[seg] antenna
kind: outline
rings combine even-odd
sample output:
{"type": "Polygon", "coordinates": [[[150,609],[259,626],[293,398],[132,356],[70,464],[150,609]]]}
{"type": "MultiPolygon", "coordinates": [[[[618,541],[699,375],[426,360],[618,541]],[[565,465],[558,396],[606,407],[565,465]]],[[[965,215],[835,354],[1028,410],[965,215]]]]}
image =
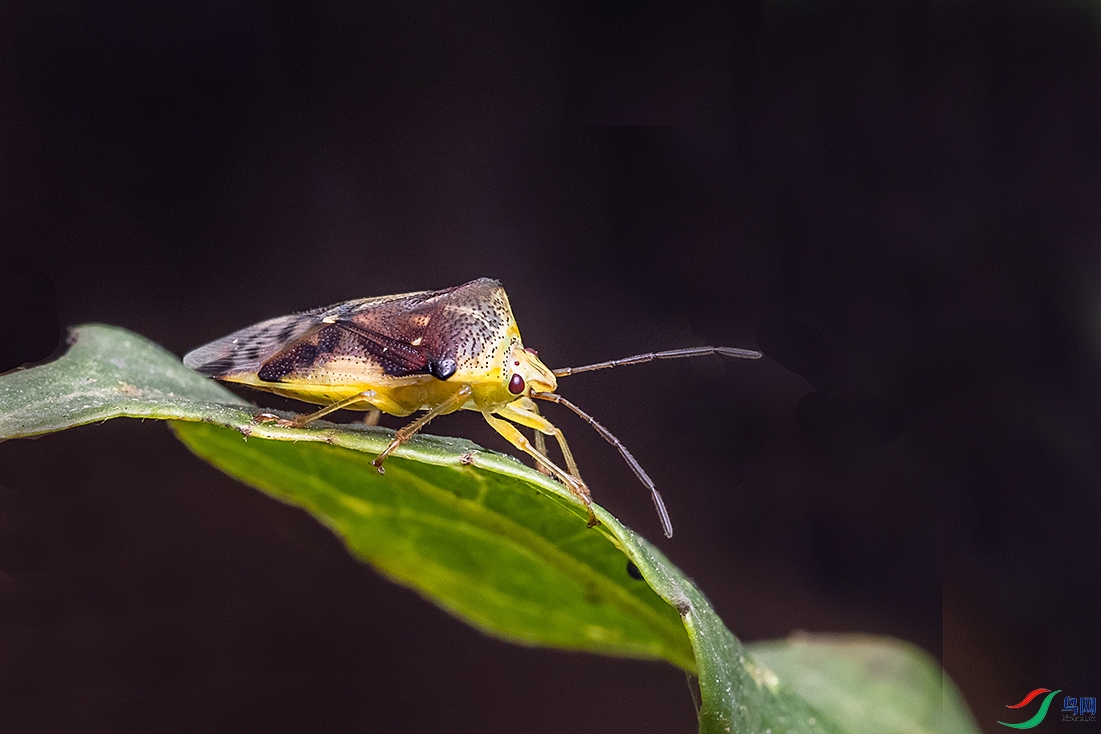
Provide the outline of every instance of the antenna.
{"type": "MultiPolygon", "coordinates": [[[[674,359],[699,356],[718,355],[725,357],[747,359],[760,359],[763,355],[760,351],[728,347],[702,346],[646,353],[577,367],[563,368],[552,370],[554,376],[558,378],[574,374],[626,365],[639,364],[661,359],[674,359]]],[[[556,393],[531,392],[530,397],[563,405],[581,417],[612,445],[616,448],[642,484],[650,490],[653,502],[659,516],[664,533],[667,538],[672,538],[673,532],[671,521],[661,496],[653,482],[623,443],[591,416],[574,404],[556,393]]]]}
{"type": "Polygon", "coordinates": [[[551,371],[557,377],[562,377],[574,374],[625,365],[639,364],[661,359],[671,359],[711,355],[716,354],[726,357],[749,359],[758,359],[762,357],[762,353],[754,350],[726,347],[703,346],[677,349],[657,352],[651,352],[603,362],[577,367],[556,369],[551,371]]]}
{"type": "MultiPolygon", "coordinates": [[[[667,510],[659,492],[654,484],[638,462],[622,443],[609,431],[583,410],[566,399],[554,393],[533,392],[529,395],[533,398],[550,401],[567,407],[582,418],[619,451],[621,455],[643,485],[649,489],[662,526],[663,532],[667,538],[673,538],[673,530],[667,510]]],[[[601,366],[615,366],[610,363],[605,363],[601,366]]],[[[600,366],[591,366],[593,370],[600,366]]]]}

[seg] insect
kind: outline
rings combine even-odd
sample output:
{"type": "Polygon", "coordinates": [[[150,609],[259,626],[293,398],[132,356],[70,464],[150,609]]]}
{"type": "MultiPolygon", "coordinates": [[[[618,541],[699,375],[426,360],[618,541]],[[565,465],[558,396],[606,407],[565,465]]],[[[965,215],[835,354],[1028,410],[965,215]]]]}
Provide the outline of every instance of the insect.
{"type": "Polygon", "coordinates": [[[539,470],[560,480],[589,510],[589,527],[597,525],[590,494],[561,431],[539,413],[535,400],[557,402],[579,415],[616,448],[638,478],[649,490],[666,536],[672,538],[672,526],[661,495],[636,459],[613,434],[575,405],[556,393],[558,378],[577,373],[654,360],[709,355],[755,359],[763,355],[753,350],[708,346],[649,353],[572,368],[547,369],[534,349],[524,347],[505,291],[498,281],[482,278],[448,289],[360,299],[259,322],[189,352],[183,364],[218,380],[240,383],[325,407],[289,420],[268,415],[260,418],[300,427],[339,409],[369,410],[376,419],[379,411],[401,417],[425,411],[398,431],[372,464],[381,472],[387,457],[435,417],[462,409],[479,411],[491,427],[514,446],[533,457],[539,470]],[[547,456],[544,436],[554,437],[567,467],[563,469],[547,456]],[[535,429],[532,442],[516,426],[535,429]]]}

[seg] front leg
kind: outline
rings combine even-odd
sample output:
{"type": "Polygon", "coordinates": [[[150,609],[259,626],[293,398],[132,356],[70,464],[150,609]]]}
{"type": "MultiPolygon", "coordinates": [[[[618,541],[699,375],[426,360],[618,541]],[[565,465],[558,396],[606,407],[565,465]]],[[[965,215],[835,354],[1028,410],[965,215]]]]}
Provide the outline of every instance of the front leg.
{"type": "MultiPolygon", "coordinates": [[[[500,411],[499,414],[503,415],[514,406],[520,407],[522,405],[525,411],[534,412],[542,421],[542,417],[538,415],[538,409],[534,401],[527,398],[522,398],[510,404],[500,411]]],[[[541,454],[546,455],[547,453],[545,433],[536,426],[533,432],[535,449],[541,454]]],[[[544,475],[553,477],[555,475],[541,463],[536,460],[535,468],[544,475]]],[[[527,425],[524,421],[518,420],[510,414],[508,417],[522,425],[527,425]]],[[[571,471],[574,476],[580,478],[579,472],[571,471]]],[[[566,467],[569,468],[569,462],[566,467]]]]}
{"type": "Polygon", "coordinates": [[[569,473],[576,478],[580,479],[579,469],[562,432],[548,420],[539,413],[537,407],[533,401],[526,399],[516,401],[507,405],[498,412],[500,416],[526,427],[536,429],[536,449],[545,454],[545,442],[541,440],[543,435],[553,436],[556,440],[564,457],[569,473]]]}
{"type": "Polygon", "coordinates": [[[513,425],[504,419],[498,418],[487,412],[483,412],[483,416],[492,428],[513,445],[531,456],[541,465],[551,472],[553,476],[561,481],[585,506],[589,514],[588,526],[592,527],[600,524],[593,510],[590,491],[583,481],[562,469],[541,452],[513,425]]]}

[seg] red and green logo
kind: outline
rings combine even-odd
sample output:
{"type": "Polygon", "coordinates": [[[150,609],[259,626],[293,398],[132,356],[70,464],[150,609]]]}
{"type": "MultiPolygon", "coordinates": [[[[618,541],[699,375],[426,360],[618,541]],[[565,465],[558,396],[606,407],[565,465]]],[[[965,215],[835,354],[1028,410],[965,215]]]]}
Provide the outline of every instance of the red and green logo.
{"type": "Polygon", "coordinates": [[[1036,727],[1043,719],[1048,712],[1052,700],[1062,689],[1058,689],[1053,691],[1045,688],[1037,688],[1029,693],[1018,703],[1014,705],[1008,705],[1007,708],[1016,709],[1025,707],[1041,694],[1046,694],[1036,713],[1026,721],[1018,723],[997,722],[1005,726],[1017,729],[1028,729],[1036,727]]]}

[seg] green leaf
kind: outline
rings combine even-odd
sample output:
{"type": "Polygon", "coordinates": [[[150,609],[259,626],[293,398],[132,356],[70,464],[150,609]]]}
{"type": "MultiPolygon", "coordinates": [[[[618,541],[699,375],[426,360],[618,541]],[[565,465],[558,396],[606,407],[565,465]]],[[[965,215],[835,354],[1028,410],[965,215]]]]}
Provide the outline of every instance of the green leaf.
{"type": "Polygon", "coordinates": [[[283,501],[303,507],[338,534],[352,553],[398,582],[414,588],[439,605],[485,631],[512,641],[623,656],[665,659],[687,670],[694,668],[691,648],[677,613],[645,584],[628,575],[627,560],[607,530],[589,530],[581,514],[543,485],[513,479],[529,471],[506,457],[484,456],[471,443],[451,440],[423,441],[417,461],[395,456],[388,459],[383,477],[362,453],[326,443],[244,440],[239,432],[206,424],[175,423],[176,434],[197,454],[224,471],[283,501]]]}
{"type": "MultiPolygon", "coordinates": [[[[361,424],[336,425],[319,420],[303,430],[254,421],[258,411],[215,382],[186,369],[175,356],[137,335],[115,327],[88,325],[73,330],[72,349],[56,362],[0,376],[0,439],[37,435],[115,417],[166,419],[191,450],[227,473],[287,503],[302,507],[333,530],[356,556],[487,633],[517,642],[631,657],[663,659],[699,677],[701,732],[859,732],[845,720],[852,712],[805,682],[808,665],[779,675],[752,660],[719,619],[701,592],[653,546],[595,505],[602,526],[588,530],[584,507],[560,484],[507,456],[487,451],[466,440],[418,435],[388,459],[385,477],[367,459],[387,446],[393,431],[361,424]],[[630,575],[629,562],[638,568],[643,582],[630,575]]],[[[914,710],[898,713],[916,722],[908,731],[922,731],[914,710]]],[[[862,698],[859,689],[845,689],[854,701],[862,698]]],[[[771,666],[770,648],[762,656],[771,666]]]]}
{"type": "Polygon", "coordinates": [[[70,330],[70,350],[57,361],[29,369],[14,371],[0,377],[0,439],[35,436],[117,417],[202,420],[228,425],[246,413],[248,404],[218,383],[184,367],[177,357],[145,338],[121,328],[102,325],[87,325],[70,330]]]}
{"type": "Polygon", "coordinates": [[[852,734],[978,734],[979,729],[955,686],[930,656],[912,645],[893,639],[861,635],[799,635],[786,640],[755,643],[748,646],[755,659],[767,666],[801,696],[852,734]]]}

